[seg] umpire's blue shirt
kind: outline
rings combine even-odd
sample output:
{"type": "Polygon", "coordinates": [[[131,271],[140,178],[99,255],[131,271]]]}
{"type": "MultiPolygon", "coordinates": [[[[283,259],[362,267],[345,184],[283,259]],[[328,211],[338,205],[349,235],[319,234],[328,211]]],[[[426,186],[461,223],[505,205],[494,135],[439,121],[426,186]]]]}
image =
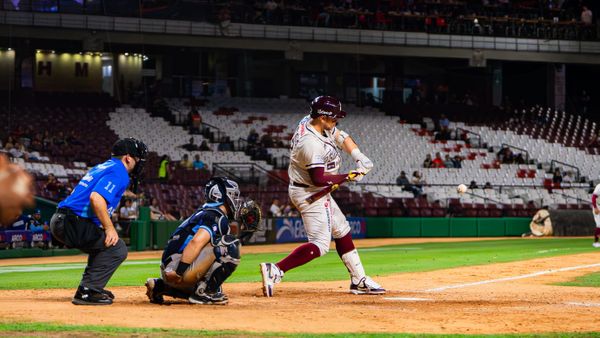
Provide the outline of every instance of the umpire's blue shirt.
{"type": "Polygon", "coordinates": [[[129,184],[129,175],[123,163],[117,158],[111,158],[111,159],[92,168],[81,180],[70,195],[63,201],[59,203],[58,208],[68,208],[79,216],[92,220],[95,224],[100,225],[100,222],[93,210],[90,201],[91,192],[95,192],[103,196],[107,203],[108,208],[107,212],[110,217],[118,205],[122,196],[129,184]]]}

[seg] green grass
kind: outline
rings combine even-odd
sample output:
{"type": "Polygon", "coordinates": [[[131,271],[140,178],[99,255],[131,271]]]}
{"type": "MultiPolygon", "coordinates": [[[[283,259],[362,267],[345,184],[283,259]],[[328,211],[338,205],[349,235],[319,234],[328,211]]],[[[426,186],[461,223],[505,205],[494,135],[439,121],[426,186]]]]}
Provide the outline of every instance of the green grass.
{"type": "MultiPolygon", "coordinates": [[[[590,252],[595,249],[589,245],[589,240],[585,239],[552,238],[541,240],[526,240],[522,239],[464,242],[426,243],[399,245],[360,249],[362,261],[370,275],[388,275],[396,273],[427,271],[458,267],[516,261],[544,257],[590,252]]],[[[69,288],[74,288],[78,285],[84,264],[68,264],[36,265],[14,267],[0,267],[0,289],[69,288]],[[32,267],[52,267],[58,270],[29,272],[21,271],[6,272],[15,269],[32,267]]],[[[286,281],[344,280],[348,278],[346,269],[334,251],[306,265],[290,271],[286,275],[286,281]]],[[[147,277],[158,276],[159,268],[158,260],[146,260],[144,261],[128,261],[118,269],[108,286],[142,286],[147,277]]],[[[273,253],[271,254],[249,254],[244,256],[239,267],[227,282],[258,282],[260,278],[258,271],[258,263],[266,261],[278,261],[288,253],[273,253]]]]}
{"type": "Polygon", "coordinates": [[[568,282],[557,283],[554,285],[569,286],[592,287],[600,287],[600,272],[594,272],[596,273],[592,273],[585,275],[577,277],[573,280],[568,282]]]}
{"type": "Polygon", "coordinates": [[[248,337],[316,337],[320,338],[331,337],[433,337],[439,338],[446,337],[458,338],[459,337],[530,337],[600,337],[600,333],[596,332],[580,333],[524,334],[486,335],[453,335],[445,334],[441,335],[429,334],[410,334],[398,333],[382,334],[372,333],[350,334],[346,333],[342,334],[299,334],[277,333],[263,333],[236,331],[220,331],[186,330],[148,328],[130,328],[103,326],[77,325],[70,325],[46,323],[0,323],[0,332],[16,334],[22,336],[29,333],[36,334],[42,333],[46,336],[58,335],[63,336],[87,336],[91,333],[106,336],[124,336],[141,335],[151,337],[196,336],[236,336],[240,335],[248,337]]]}

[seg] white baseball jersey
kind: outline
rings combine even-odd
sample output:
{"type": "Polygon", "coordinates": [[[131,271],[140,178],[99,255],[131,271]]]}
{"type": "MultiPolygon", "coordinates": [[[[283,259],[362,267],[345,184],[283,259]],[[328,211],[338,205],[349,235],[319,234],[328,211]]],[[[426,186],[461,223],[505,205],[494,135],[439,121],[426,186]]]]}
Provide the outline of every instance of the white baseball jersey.
{"type": "Polygon", "coordinates": [[[310,124],[311,119],[308,114],[299,123],[291,142],[291,146],[290,163],[288,173],[290,181],[311,186],[313,186],[308,170],[317,167],[324,167],[325,173],[330,174],[337,174],[341,163],[341,158],[340,149],[336,144],[335,139],[336,127],[330,131],[325,130],[323,134],[318,133],[310,124]]]}
{"type": "Polygon", "coordinates": [[[597,184],[592,194],[597,196],[598,197],[596,201],[596,205],[595,205],[592,207],[600,208],[600,184],[597,184]]]}

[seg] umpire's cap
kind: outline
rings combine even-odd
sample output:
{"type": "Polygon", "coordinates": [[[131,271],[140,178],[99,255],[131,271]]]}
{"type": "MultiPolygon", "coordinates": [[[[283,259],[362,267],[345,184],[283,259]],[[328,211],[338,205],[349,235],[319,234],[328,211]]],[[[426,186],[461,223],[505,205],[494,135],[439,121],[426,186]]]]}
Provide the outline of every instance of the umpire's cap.
{"type": "Polygon", "coordinates": [[[134,138],[126,138],[118,140],[113,146],[112,151],[112,156],[121,156],[128,155],[142,159],[146,158],[148,150],[145,144],[141,141],[134,138]]]}

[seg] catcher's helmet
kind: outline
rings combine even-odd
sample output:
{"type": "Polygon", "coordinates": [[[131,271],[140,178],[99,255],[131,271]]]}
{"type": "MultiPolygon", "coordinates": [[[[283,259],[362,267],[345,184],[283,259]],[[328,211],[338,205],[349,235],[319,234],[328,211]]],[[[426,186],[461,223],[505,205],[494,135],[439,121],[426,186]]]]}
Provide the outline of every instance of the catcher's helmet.
{"type": "Polygon", "coordinates": [[[346,117],[346,112],[342,110],[341,106],[341,102],[336,98],[331,96],[319,96],[312,101],[310,105],[310,115],[312,118],[316,118],[320,116],[327,116],[338,119],[346,117]]]}
{"type": "Polygon", "coordinates": [[[228,217],[232,218],[236,218],[241,202],[239,186],[236,182],[225,177],[214,177],[205,185],[205,196],[208,206],[217,207],[224,204],[228,206],[231,213],[228,217]]]}

